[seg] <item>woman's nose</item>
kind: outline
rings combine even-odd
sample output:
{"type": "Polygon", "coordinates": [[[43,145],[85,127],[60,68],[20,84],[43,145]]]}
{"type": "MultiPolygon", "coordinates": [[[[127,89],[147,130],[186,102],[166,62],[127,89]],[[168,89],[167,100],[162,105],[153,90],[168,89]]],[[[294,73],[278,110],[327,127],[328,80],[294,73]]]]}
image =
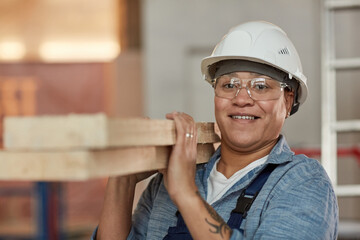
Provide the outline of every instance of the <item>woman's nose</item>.
{"type": "Polygon", "coordinates": [[[244,104],[253,103],[254,101],[251,97],[251,93],[249,91],[246,87],[239,87],[233,99],[232,98],[233,102],[240,104],[244,104]]]}

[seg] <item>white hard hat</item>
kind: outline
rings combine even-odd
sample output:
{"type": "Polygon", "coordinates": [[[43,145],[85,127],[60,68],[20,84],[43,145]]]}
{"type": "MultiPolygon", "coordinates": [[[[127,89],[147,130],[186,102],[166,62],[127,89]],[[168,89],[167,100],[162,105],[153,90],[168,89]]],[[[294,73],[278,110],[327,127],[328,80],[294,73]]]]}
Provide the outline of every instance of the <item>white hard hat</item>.
{"type": "Polygon", "coordinates": [[[303,73],[301,62],[298,54],[294,46],[283,30],[277,26],[268,22],[258,21],[244,23],[232,28],[222,39],[216,46],[211,55],[203,59],[201,63],[201,70],[206,81],[212,84],[214,77],[214,67],[218,63],[225,60],[244,60],[267,65],[286,73],[289,80],[296,79],[300,86],[297,91],[292,113],[296,112],[300,104],[304,102],[307,96],[307,79],[303,73]]]}

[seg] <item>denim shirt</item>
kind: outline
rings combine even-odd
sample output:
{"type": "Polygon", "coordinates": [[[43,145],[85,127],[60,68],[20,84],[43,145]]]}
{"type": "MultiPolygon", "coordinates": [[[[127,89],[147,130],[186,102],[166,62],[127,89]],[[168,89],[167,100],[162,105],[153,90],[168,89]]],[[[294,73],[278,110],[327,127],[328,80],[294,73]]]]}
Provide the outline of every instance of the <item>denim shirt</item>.
{"type": "MultiPolygon", "coordinates": [[[[228,190],[218,201],[214,202],[212,206],[225,221],[229,219],[231,211],[235,208],[237,199],[241,192],[268,163],[279,165],[272,173],[263,187],[242,223],[239,230],[234,228],[230,240],[241,239],[336,239],[338,228],[338,210],[337,201],[330,181],[325,171],[318,161],[302,155],[295,155],[290,149],[284,137],[280,136],[279,141],[272,150],[265,164],[253,169],[228,190]]],[[[165,188],[161,174],[157,174],[149,184],[143,194],[133,215],[132,226],[128,239],[135,240],[145,239],[154,240],[164,239],[169,227],[176,226],[177,217],[175,215],[177,208],[172,202],[165,188]]],[[[205,200],[207,195],[207,180],[216,160],[220,157],[220,146],[208,162],[197,166],[196,181],[200,194],[205,200]]]]}

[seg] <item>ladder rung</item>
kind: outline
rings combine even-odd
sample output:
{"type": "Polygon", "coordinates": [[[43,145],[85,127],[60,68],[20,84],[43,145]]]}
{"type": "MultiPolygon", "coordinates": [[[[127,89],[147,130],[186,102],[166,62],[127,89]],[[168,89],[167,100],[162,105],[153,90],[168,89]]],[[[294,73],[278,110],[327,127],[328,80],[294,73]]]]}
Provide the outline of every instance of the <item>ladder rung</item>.
{"type": "Polygon", "coordinates": [[[334,186],[334,189],[337,196],[344,196],[342,197],[349,196],[360,196],[360,185],[358,184],[356,185],[340,185],[334,186]]]}
{"type": "Polygon", "coordinates": [[[330,60],[330,65],[332,68],[339,69],[345,69],[360,68],[360,58],[346,58],[342,59],[338,59],[331,61],[330,60]]]}
{"type": "Polygon", "coordinates": [[[327,0],[329,1],[325,1],[325,7],[327,7],[329,9],[336,9],[347,8],[356,7],[360,7],[360,0],[327,0]]]}
{"type": "Polygon", "coordinates": [[[342,239],[356,239],[359,235],[360,237],[360,222],[356,219],[342,219],[339,221],[338,234],[339,238],[342,239]]]}
{"type": "Polygon", "coordinates": [[[353,131],[360,131],[360,120],[345,120],[343,121],[339,121],[332,123],[331,128],[336,131],[340,132],[353,131]]]}

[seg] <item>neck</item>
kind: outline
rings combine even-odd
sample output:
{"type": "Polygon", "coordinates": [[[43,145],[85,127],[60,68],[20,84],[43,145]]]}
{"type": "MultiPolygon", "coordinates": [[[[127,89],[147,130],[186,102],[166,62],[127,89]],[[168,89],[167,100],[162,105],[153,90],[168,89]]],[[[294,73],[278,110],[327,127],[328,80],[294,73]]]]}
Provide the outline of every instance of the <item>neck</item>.
{"type": "Polygon", "coordinates": [[[217,166],[217,170],[222,173],[225,177],[229,178],[236,172],[244,168],[251,163],[269,154],[274,146],[276,145],[278,139],[274,139],[262,147],[254,151],[240,151],[229,146],[229,145],[222,141],[221,148],[221,158],[217,166]]]}

